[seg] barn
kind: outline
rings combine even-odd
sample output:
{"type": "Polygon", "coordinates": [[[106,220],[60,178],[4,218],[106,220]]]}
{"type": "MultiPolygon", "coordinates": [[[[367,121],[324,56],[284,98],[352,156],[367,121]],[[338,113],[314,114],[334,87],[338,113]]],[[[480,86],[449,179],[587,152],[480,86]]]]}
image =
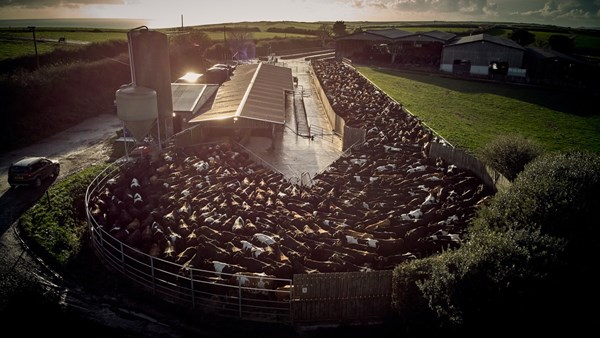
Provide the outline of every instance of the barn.
{"type": "Polygon", "coordinates": [[[233,137],[238,141],[244,137],[252,135],[273,136],[277,130],[283,128],[286,120],[286,112],[293,108],[293,80],[291,69],[262,63],[238,65],[231,79],[223,83],[219,88],[210,109],[190,120],[189,123],[192,128],[199,128],[203,141],[225,137],[233,137]]]}
{"type": "Polygon", "coordinates": [[[442,51],[444,45],[456,37],[456,34],[439,31],[430,31],[426,32],[418,32],[408,35],[402,36],[394,40],[390,47],[393,57],[393,62],[406,66],[429,67],[437,69],[440,64],[440,58],[442,51]]]}
{"type": "Polygon", "coordinates": [[[455,39],[444,46],[442,51],[440,71],[462,75],[491,76],[507,76],[524,78],[526,75],[526,71],[523,67],[525,48],[521,46],[512,40],[486,34],[479,34],[455,39]]]}
{"type": "Polygon", "coordinates": [[[528,71],[528,78],[533,82],[547,85],[592,86],[595,84],[600,73],[599,67],[593,64],[559,52],[551,49],[545,49],[534,47],[528,47],[525,57],[525,66],[528,71]]]}
{"type": "MultiPolygon", "coordinates": [[[[383,45],[387,46],[400,37],[412,35],[410,32],[394,29],[387,29],[383,30],[369,30],[348,35],[337,38],[335,42],[335,58],[350,58],[354,60],[369,60],[381,53],[377,49],[378,47],[383,45]]],[[[389,56],[386,55],[384,59],[389,60],[389,56]]]]}

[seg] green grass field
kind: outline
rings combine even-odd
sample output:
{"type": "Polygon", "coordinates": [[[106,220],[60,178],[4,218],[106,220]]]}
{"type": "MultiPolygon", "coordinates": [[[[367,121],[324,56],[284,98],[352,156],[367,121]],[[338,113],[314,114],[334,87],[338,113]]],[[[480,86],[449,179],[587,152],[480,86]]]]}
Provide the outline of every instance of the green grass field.
{"type": "MultiPolygon", "coordinates": [[[[251,32],[252,39],[261,40],[267,39],[282,38],[316,38],[312,35],[294,34],[289,33],[269,32],[262,31],[260,32],[251,32]]],[[[222,32],[214,32],[205,32],[212,41],[218,42],[222,42],[224,39],[222,32]]]]}
{"type": "MultiPolygon", "coordinates": [[[[77,48],[80,46],[70,44],[58,43],[59,37],[65,37],[67,41],[101,42],[111,40],[127,40],[127,35],[126,31],[108,31],[76,29],[47,29],[49,30],[40,29],[36,34],[38,53],[43,54],[48,53],[58,48],[77,48]]],[[[35,50],[32,32],[26,31],[21,31],[17,32],[0,29],[0,60],[35,54],[35,50]]]]}
{"type": "Polygon", "coordinates": [[[600,153],[600,114],[596,109],[598,98],[590,95],[563,90],[543,89],[520,85],[512,85],[455,79],[433,75],[410,74],[370,67],[357,67],[360,72],[454,145],[475,153],[498,135],[518,134],[535,141],[548,150],[565,150],[573,148],[584,149],[600,153]]]}
{"type": "MultiPolygon", "coordinates": [[[[127,40],[127,31],[122,31],[78,30],[38,30],[36,33],[36,39],[47,39],[58,40],[59,37],[65,37],[67,41],[72,40],[92,42],[99,42],[111,40],[127,40]]],[[[0,30],[0,36],[4,35],[8,35],[17,37],[32,38],[32,32],[27,31],[19,32],[10,32],[10,33],[0,30]]]]}
{"type": "MultiPolygon", "coordinates": [[[[192,26],[187,28],[205,31],[212,40],[218,42],[224,39],[222,29],[247,28],[255,28],[261,31],[252,33],[252,39],[257,40],[280,38],[315,38],[311,35],[273,32],[267,32],[271,28],[283,29],[292,27],[297,29],[318,30],[321,25],[325,24],[331,27],[336,22],[307,22],[285,21],[261,21],[257,22],[247,22],[227,23],[192,26]]],[[[376,22],[350,21],[345,23],[349,33],[353,32],[357,27],[365,30],[395,28],[412,32],[438,30],[460,34],[477,28],[483,23],[437,22],[376,22]]],[[[64,37],[68,40],[73,40],[93,42],[100,42],[110,40],[127,40],[127,30],[109,29],[75,28],[50,28],[38,27],[36,34],[37,39],[51,39],[57,41],[59,37],[64,37]]],[[[5,39],[9,37],[32,38],[32,33],[25,29],[20,31],[13,29],[0,28],[0,59],[11,58],[29,54],[33,54],[31,43],[5,39]]],[[[596,50],[600,44],[600,36],[590,34],[586,32],[577,32],[575,36],[575,47],[589,50],[596,50]]],[[[543,30],[544,27],[528,27],[529,31],[536,35],[536,41],[533,45],[546,47],[549,36],[553,34],[565,34],[570,35],[574,33],[568,31],[562,32],[543,30]]],[[[38,52],[42,54],[65,46],[49,42],[38,45],[38,52]]],[[[487,32],[490,34],[506,37],[512,32],[511,27],[495,27],[487,32]]],[[[159,29],[166,34],[175,33],[180,29],[179,28],[159,29]]]]}
{"type": "MultiPolygon", "coordinates": [[[[33,41],[19,40],[5,40],[0,38],[0,60],[15,58],[22,56],[33,55],[35,54],[35,47],[33,41]]],[[[41,54],[48,53],[56,48],[55,43],[41,43],[41,42],[37,44],[38,53],[41,54]]]]}

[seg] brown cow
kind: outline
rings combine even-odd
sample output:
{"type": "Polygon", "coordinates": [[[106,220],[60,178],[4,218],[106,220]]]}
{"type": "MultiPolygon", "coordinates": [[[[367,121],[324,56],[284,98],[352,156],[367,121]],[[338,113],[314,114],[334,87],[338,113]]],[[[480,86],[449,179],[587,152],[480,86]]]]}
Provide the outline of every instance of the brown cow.
{"type": "Polygon", "coordinates": [[[229,281],[230,284],[241,287],[243,291],[249,292],[253,294],[259,294],[268,295],[270,290],[275,290],[275,276],[264,273],[248,272],[237,272],[232,275],[229,281]]]}

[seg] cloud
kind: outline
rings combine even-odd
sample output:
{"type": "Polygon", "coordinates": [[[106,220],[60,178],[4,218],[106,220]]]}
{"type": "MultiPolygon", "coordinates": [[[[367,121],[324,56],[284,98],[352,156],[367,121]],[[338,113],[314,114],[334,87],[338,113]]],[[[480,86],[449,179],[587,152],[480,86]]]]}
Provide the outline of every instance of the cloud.
{"type": "Polygon", "coordinates": [[[598,20],[600,17],[600,1],[584,1],[580,0],[564,1],[557,2],[552,0],[544,3],[543,7],[535,10],[520,12],[513,12],[512,14],[527,17],[558,18],[564,18],[575,19],[579,18],[588,19],[594,19],[598,20]]]}
{"type": "Polygon", "coordinates": [[[378,0],[373,1],[365,0],[353,0],[352,3],[352,7],[359,9],[366,8],[364,7],[369,7],[379,9],[387,9],[388,7],[384,1],[378,0]]]}
{"type": "Polygon", "coordinates": [[[411,17],[420,20],[444,20],[497,21],[543,23],[559,25],[583,25],[600,27],[600,0],[467,0],[337,0],[337,2],[343,3],[358,10],[364,10],[368,8],[378,8],[386,10],[386,19],[392,19],[396,17],[401,21],[411,17]]]}
{"type": "Polygon", "coordinates": [[[79,7],[84,5],[105,4],[123,4],[124,0],[0,0],[0,7],[10,7],[33,8],[62,7],[79,7]]]}
{"type": "Polygon", "coordinates": [[[394,9],[402,11],[423,12],[449,13],[456,12],[476,14],[483,14],[491,8],[495,6],[494,2],[486,0],[396,0],[394,1],[387,1],[394,9]]]}

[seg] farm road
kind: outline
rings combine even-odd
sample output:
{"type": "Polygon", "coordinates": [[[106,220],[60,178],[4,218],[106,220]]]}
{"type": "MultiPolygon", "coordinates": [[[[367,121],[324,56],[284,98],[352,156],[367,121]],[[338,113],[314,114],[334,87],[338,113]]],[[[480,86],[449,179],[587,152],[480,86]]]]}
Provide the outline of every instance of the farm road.
{"type": "MultiPolygon", "coordinates": [[[[85,167],[108,159],[108,149],[104,143],[106,139],[110,138],[121,125],[120,120],[114,115],[105,114],[95,117],[38,143],[0,155],[0,253],[0,271],[10,274],[25,275],[33,277],[48,290],[60,295],[61,307],[78,312],[86,319],[104,325],[109,322],[111,328],[142,333],[154,332],[159,336],[168,336],[169,327],[148,316],[144,316],[133,310],[122,307],[119,296],[106,292],[100,297],[84,291],[84,288],[69,278],[54,271],[41,260],[28,250],[18,235],[14,224],[21,214],[39,199],[44,197],[44,193],[53,182],[48,180],[38,189],[23,187],[11,189],[7,181],[7,172],[10,164],[24,156],[46,156],[61,161],[61,173],[58,180],[85,167]]],[[[83,329],[66,325],[63,332],[76,332],[83,329]]]]}
{"type": "MultiPolygon", "coordinates": [[[[23,187],[11,189],[7,182],[7,171],[10,163],[24,156],[40,155],[59,160],[61,164],[61,171],[58,180],[90,165],[108,160],[110,151],[105,141],[115,135],[115,131],[121,128],[122,124],[116,115],[105,114],[87,120],[82,123],[35,144],[0,155],[0,272],[5,273],[33,277],[47,290],[59,296],[60,300],[60,307],[82,319],[80,323],[86,323],[86,327],[78,327],[71,322],[72,317],[48,314],[53,319],[52,327],[45,328],[45,333],[74,334],[79,336],[100,337],[109,333],[111,337],[181,337],[185,336],[206,337],[218,337],[214,327],[198,329],[188,324],[178,316],[176,311],[168,311],[147,303],[147,295],[143,294],[135,299],[136,289],[128,290],[126,283],[114,278],[110,272],[106,270],[88,248],[83,249],[84,258],[77,265],[77,271],[55,271],[29,249],[18,235],[15,223],[22,213],[38,200],[45,198],[45,192],[54,182],[48,180],[38,189],[23,187]],[[98,332],[88,332],[90,323],[102,329],[98,332]]],[[[23,323],[25,331],[31,323],[23,323]]],[[[36,330],[33,326],[28,330],[36,330]]]]}

